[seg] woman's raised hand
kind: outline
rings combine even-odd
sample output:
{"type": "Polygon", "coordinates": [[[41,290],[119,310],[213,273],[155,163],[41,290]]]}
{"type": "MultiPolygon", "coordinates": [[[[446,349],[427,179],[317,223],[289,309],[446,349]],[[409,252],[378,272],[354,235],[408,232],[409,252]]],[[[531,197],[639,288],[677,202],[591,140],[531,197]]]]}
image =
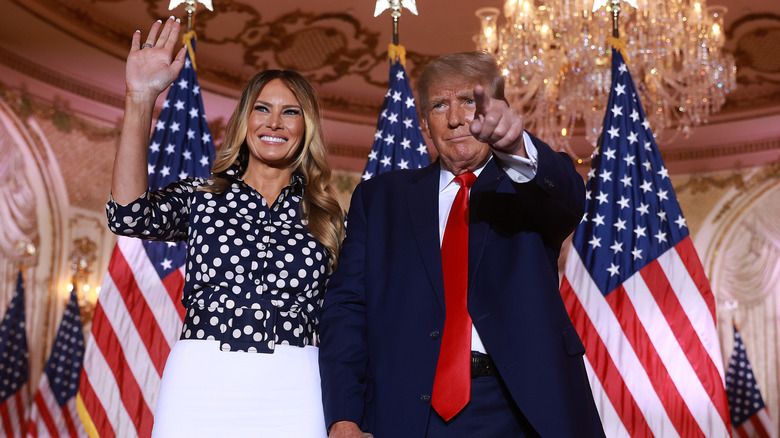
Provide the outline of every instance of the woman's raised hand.
{"type": "Polygon", "coordinates": [[[127,97],[143,101],[149,99],[155,100],[176,78],[184,64],[185,58],[185,47],[180,48],[174,59],[173,55],[175,47],[179,44],[180,24],[179,20],[169,17],[164,24],[159,20],[153,24],[145,41],[141,44],[141,32],[137,31],[133,34],[131,46],[126,65],[126,77],[127,97]]]}

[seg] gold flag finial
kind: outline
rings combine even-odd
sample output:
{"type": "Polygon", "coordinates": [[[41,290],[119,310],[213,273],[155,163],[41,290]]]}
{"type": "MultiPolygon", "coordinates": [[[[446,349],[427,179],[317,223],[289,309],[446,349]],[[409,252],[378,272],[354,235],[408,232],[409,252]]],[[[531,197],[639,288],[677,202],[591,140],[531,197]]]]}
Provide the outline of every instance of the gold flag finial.
{"type": "Polygon", "coordinates": [[[415,0],[377,0],[374,14],[374,18],[380,15],[385,9],[391,9],[391,15],[393,19],[393,45],[399,45],[398,30],[398,24],[401,13],[401,7],[405,8],[415,15],[418,15],[415,0]]]}
{"type": "Polygon", "coordinates": [[[192,16],[196,9],[198,3],[203,4],[208,10],[213,12],[212,0],[170,0],[169,6],[168,10],[172,10],[182,4],[185,4],[185,10],[188,15],[187,31],[192,31],[192,16]]]}

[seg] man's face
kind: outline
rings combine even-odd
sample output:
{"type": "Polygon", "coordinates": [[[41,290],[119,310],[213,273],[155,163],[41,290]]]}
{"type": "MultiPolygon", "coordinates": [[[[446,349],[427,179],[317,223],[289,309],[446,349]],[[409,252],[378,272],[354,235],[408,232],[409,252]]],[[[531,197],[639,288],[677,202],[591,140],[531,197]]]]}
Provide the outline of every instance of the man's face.
{"type": "Polygon", "coordinates": [[[424,132],[432,141],[438,152],[442,168],[458,175],[467,171],[472,171],[486,162],[491,153],[489,145],[480,142],[471,135],[469,128],[474,116],[476,107],[474,99],[473,88],[479,84],[454,77],[448,77],[433,84],[428,91],[429,100],[422,112],[423,116],[422,125],[424,132]]]}

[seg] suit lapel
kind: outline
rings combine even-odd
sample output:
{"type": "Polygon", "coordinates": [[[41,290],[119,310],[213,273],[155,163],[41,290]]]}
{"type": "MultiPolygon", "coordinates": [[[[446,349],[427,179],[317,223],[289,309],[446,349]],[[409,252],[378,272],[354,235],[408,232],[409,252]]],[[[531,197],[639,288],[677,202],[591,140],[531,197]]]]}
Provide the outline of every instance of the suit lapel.
{"type": "Polygon", "coordinates": [[[469,223],[469,286],[471,286],[475,273],[481,261],[485,248],[490,225],[488,221],[475,219],[480,217],[484,218],[486,213],[491,211],[495,196],[492,195],[506,174],[499,167],[497,161],[494,156],[486,165],[472,187],[470,196],[469,213],[470,218],[469,223]]]}
{"type": "Polygon", "coordinates": [[[433,164],[421,170],[407,189],[406,194],[413,232],[434,292],[442,310],[445,310],[444,299],[444,293],[443,276],[439,237],[438,207],[439,203],[439,181],[440,169],[438,161],[433,164]]]}

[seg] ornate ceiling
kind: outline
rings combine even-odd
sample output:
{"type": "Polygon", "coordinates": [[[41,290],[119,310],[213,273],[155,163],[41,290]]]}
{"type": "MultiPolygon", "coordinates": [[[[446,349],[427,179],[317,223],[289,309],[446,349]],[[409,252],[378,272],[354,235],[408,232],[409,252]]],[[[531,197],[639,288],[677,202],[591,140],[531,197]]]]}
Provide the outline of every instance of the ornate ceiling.
{"type": "MultiPolygon", "coordinates": [[[[242,0],[213,0],[214,13],[199,7],[193,24],[198,36],[197,56],[198,74],[216,135],[231,111],[234,100],[244,82],[257,71],[267,68],[297,69],[319,86],[334,154],[355,160],[343,163],[345,168],[356,169],[368,150],[387,81],[387,45],[391,39],[391,20],[388,12],[374,19],[374,0],[298,0],[276,1],[242,0]]],[[[123,63],[133,31],[140,28],[144,33],[152,21],[169,15],[168,0],[0,0],[0,64],[19,74],[75,96],[71,108],[113,124],[121,114],[123,91],[123,63]],[[100,102],[107,109],[95,111],[87,102],[100,102]],[[78,109],[77,99],[85,100],[78,109]]],[[[712,118],[713,126],[698,129],[692,138],[673,140],[664,152],[676,161],[715,160],[743,152],[778,152],[780,104],[780,2],[773,0],[750,1],[709,0],[708,5],[726,5],[727,50],[736,55],[739,85],[720,114],[712,118]],[[762,125],[751,129],[749,120],[762,125]]],[[[473,49],[472,37],[479,28],[474,9],[484,6],[501,6],[502,0],[417,0],[419,17],[404,10],[400,26],[401,43],[407,48],[407,69],[413,82],[424,63],[440,54],[473,49]]],[[[185,18],[183,5],[173,11],[174,15],[185,18]]],[[[588,148],[582,141],[577,147],[588,148]]]]}

